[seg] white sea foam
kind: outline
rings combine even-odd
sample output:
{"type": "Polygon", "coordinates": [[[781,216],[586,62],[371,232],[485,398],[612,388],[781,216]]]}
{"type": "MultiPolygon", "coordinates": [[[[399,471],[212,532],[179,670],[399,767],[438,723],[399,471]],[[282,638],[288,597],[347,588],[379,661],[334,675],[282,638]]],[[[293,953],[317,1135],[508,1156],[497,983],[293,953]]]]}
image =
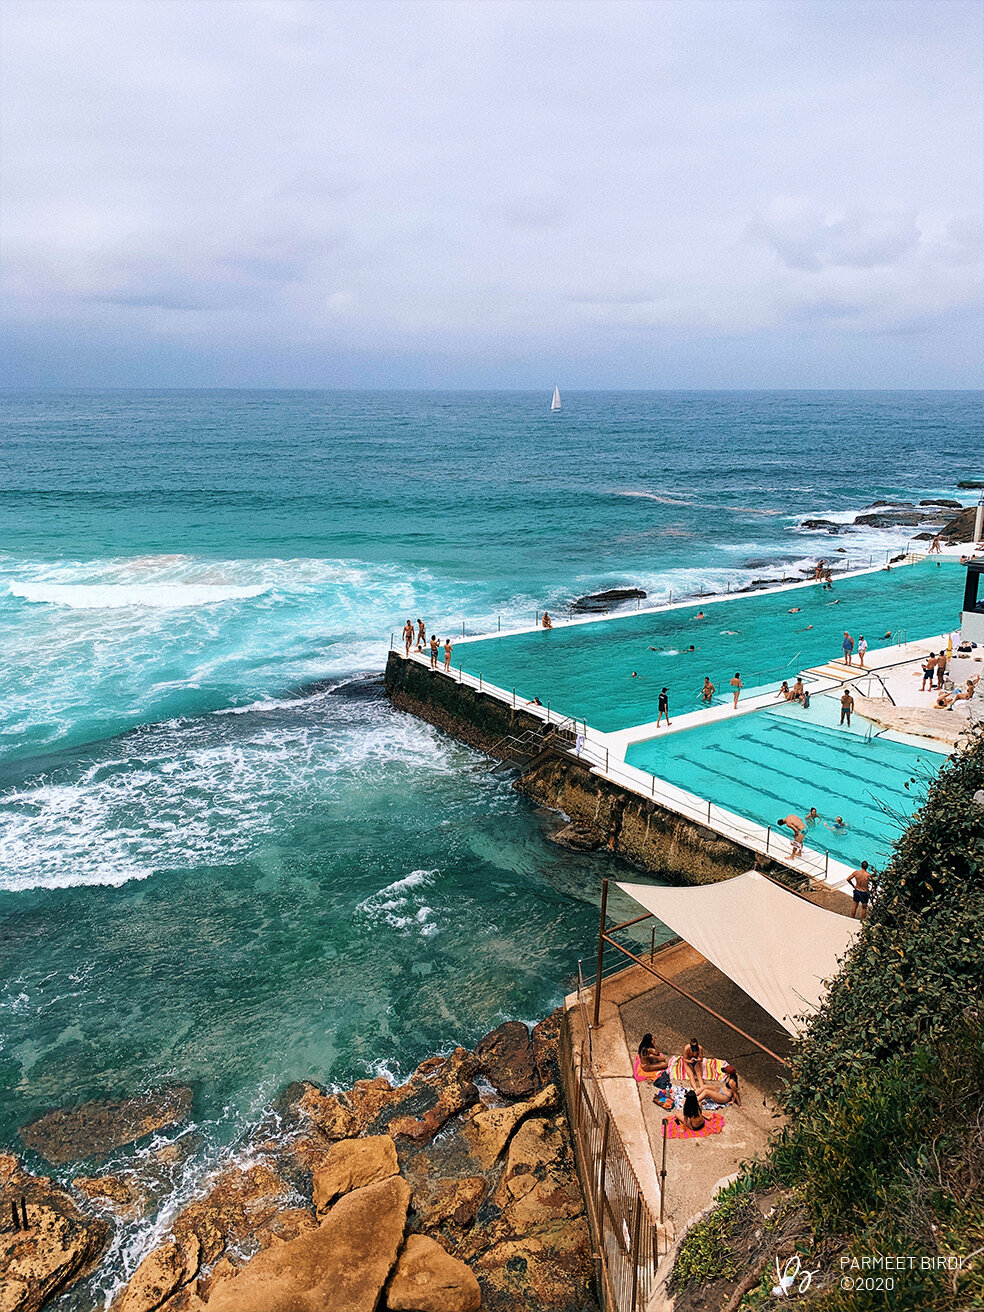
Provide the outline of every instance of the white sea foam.
{"type": "Polygon", "coordinates": [[[240,587],[211,584],[88,584],[16,583],[9,584],[11,594],[26,601],[70,607],[74,609],[115,609],[127,607],[150,607],[170,609],[209,605],[259,596],[267,590],[265,585],[240,587]]]}
{"type": "Polygon", "coordinates": [[[416,931],[423,937],[431,937],[439,928],[433,918],[435,912],[414,894],[414,890],[429,886],[440,873],[436,870],[414,870],[408,875],[386,886],[357,904],[355,912],[372,922],[381,922],[402,933],[416,931]]]}

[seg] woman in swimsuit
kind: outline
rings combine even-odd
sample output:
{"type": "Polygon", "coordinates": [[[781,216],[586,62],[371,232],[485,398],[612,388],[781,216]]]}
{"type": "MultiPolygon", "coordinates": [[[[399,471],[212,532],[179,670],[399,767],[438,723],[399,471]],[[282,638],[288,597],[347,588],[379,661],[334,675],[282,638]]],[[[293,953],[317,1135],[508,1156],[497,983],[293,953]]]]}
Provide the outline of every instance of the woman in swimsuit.
{"type": "Polygon", "coordinates": [[[684,1068],[696,1087],[702,1086],[704,1078],[704,1054],[701,1046],[697,1038],[692,1038],[684,1049],[683,1056],[684,1068]]]}
{"type": "Polygon", "coordinates": [[[734,1067],[726,1064],[722,1069],[725,1077],[719,1086],[703,1086],[697,1089],[696,1094],[700,1102],[708,1100],[720,1105],[726,1105],[730,1103],[740,1106],[740,1099],[737,1073],[734,1067]]]}
{"type": "Polygon", "coordinates": [[[676,1123],[697,1132],[705,1126],[705,1120],[698,1097],[693,1090],[687,1090],[682,1110],[682,1117],[676,1115],[672,1118],[676,1123]]]}
{"type": "Polygon", "coordinates": [[[634,1072],[637,1082],[650,1081],[669,1085],[668,1066],[668,1058],[657,1049],[652,1033],[648,1033],[643,1036],[638,1049],[634,1072]]]}

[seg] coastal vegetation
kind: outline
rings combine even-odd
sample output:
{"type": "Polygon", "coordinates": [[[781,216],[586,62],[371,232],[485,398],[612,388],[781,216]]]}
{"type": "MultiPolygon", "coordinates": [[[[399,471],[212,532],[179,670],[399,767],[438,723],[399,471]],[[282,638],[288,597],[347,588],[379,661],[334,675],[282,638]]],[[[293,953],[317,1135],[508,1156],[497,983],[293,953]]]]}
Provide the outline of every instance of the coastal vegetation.
{"type": "Polygon", "coordinates": [[[926,802],[896,842],[892,858],[877,878],[871,914],[830,987],[826,1002],[794,1052],[781,1100],[786,1122],[774,1137],[765,1161],[751,1164],[682,1242],[674,1272],[679,1309],[760,1306],[772,1302],[778,1263],[796,1262],[798,1302],[830,1312],[858,1312],[869,1307],[956,1312],[984,1305],[984,1015],[981,996],[984,880],[984,729],[978,727],[930,785],[926,802]],[[723,1295],[719,1303],[706,1302],[709,1285],[723,1295]]]}

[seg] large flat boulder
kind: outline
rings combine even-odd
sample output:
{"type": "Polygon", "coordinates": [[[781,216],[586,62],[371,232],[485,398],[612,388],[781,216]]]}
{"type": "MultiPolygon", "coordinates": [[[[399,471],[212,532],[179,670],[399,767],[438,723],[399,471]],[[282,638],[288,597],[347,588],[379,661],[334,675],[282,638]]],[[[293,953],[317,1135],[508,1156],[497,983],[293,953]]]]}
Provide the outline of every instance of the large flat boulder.
{"type": "Polygon", "coordinates": [[[359,1188],[381,1181],[399,1173],[399,1167],[394,1141],[388,1134],[355,1139],[336,1141],[329,1150],[324,1164],[313,1174],[313,1200],[317,1214],[322,1215],[337,1198],[359,1188]]]}
{"type": "Polygon", "coordinates": [[[109,1226],[105,1221],[85,1216],[66,1192],[47,1178],[34,1176],[24,1171],[17,1157],[0,1153],[0,1312],[34,1312],[59,1294],[92,1268],[105,1248],[109,1237],[109,1226]],[[26,1204],[28,1225],[26,1229],[13,1228],[12,1205],[20,1206],[22,1198],[26,1204]]]}
{"type": "Polygon", "coordinates": [[[257,1254],[235,1275],[225,1275],[211,1284],[207,1305],[208,1312],[375,1312],[402,1243],[411,1191],[403,1177],[395,1176],[344,1195],[319,1226],[288,1242],[275,1244],[257,1254]]]}
{"type": "Polygon", "coordinates": [[[470,1265],[481,1283],[484,1312],[514,1312],[518,1308],[534,1309],[538,1312],[583,1312],[596,1307],[591,1243],[584,1215],[529,1234],[504,1239],[481,1253],[470,1265]]]}
{"type": "Polygon", "coordinates": [[[521,1021],[508,1021],[484,1036],[474,1049],[482,1072],[497,1091],[505,1097],[521,1099],[532,1095],[536,1087],[534,1059],[530,1031],[521,1021]]]}
{"type": "Polygon", "coordinates": [[[114,1304],[114,1312],[152,1312],[195,1277],[201,1264],[201,1246],[195,1235],[188,1235],[180,1242],[172,1237],[146,1255],[137,1268],[120,1297],[114,1304]]]}
{"type": "Polygon", "coordinates": [[[163,1089],[142,1096],[120,1100],[99,1100],[72,1107],[56,1109],[20,1128],[20,1136],[25,1145],[54,1165],[87,1159],[102,1160],[116,1149],[134,1142],[152,1133],[185,1120],[191,1110],[192,1090],[182,1085],[163,1089]]]}
{"type": "Polygon", "coordinates": [[[548,1085],[531,1099],[506,1106],[485,1108],[474,1113],[464,1128],[464,1134],[476,1159],[487,1169],[497,1160],[520,1124],[528,1117],[537,1113],[555,1110],[559,1107],[559,1095],[556,1085],[548,1085]]]}
{"type": "Polygon", "coordinates": [[[386,1289],[386,1306],[389,1312],[477,1312],[481,1304],[481,1293],[477,1279],[465,1263],[451,1256],[434,1239],[421,1235],[410,1235],[407,1240],[386,1289]]]}

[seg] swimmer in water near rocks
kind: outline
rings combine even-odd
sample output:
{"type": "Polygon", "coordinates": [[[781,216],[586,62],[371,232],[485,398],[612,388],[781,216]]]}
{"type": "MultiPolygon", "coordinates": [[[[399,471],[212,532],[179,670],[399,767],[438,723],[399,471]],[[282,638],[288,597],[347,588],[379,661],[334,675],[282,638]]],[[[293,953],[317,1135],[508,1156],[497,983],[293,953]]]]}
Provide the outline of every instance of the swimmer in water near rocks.
{"type": "Polygon", "coordinates": [[[797,607],[791,608],[786,613],[793,614],[800,613],[802,608],[797,607]]]}

